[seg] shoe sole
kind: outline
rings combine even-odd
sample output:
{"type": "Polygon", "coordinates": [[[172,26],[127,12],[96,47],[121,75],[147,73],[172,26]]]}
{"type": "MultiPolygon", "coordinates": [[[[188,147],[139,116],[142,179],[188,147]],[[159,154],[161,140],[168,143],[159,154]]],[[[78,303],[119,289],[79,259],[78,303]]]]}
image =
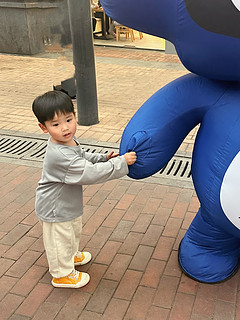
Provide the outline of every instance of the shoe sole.
{"type": "Polygon", "coordinates": [[[91,261],[92,257],[93,256],[89,256],[89,258],[88,259],[84,259],[84,261],[80,262],[74,263],[74,266],[84,265],[91,261]]]}
{"type": "Polygon", "coordinates": [[[58,284],[53,282],[53,281],[51,282],[54,287],[67,288],[79,288],[84,286],[87,285],[90,280],[90,276],[87,274],[85,274],[84,279],[84,281],[81,281],[76,284],[58,284]]]}

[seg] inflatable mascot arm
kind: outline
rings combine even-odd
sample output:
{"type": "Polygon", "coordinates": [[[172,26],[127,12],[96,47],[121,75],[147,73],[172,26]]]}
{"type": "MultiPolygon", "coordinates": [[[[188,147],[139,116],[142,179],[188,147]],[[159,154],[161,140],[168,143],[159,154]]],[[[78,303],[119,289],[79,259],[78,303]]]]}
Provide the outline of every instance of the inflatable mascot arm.
{"type": "Polygon", "coordinates": [[[173,43],[179,57],[184,65],[191,73],[174,81],[161,89],[148,99],[132,118],[124,131],[119,152],[124,153],[129,149],[137,152],[137,162],[130,168],[129,176],[138,179],[150,176],[164,166],[171,158],[189,131],[199,123],[201,124],[195,142],[192,163],[192,175],[194,186],[200,202],[199,210],[181,242],[179,249],[179,262],[182,269],[187,275],[199,281],[210,283],[222,281],[230,277],[238,269],[240,254],[240,139],[240,62],[239,56],[240,48],[240,0],[213,0],[209,1],[195,0],[101,0],[101,4],[108,15],[118,22],[137,30],[166,39],[173,43]]]}
{"type": "Polygon", "coordinates": [[[124,131],[121,142],[120,149],[121,154],[131,150],[137,152],[137,162],[129,170],[129,176],[136,179],[141,179],[149,176],[157,172],[166,165],[175,153],[186,136],[197,124],[201,122],[206,112],[217,103],[220,97],[222,96],[226,89],[223,85],[204,78],[190,74],[174,81],[164,87],[155,93],[152,97],[147,100],[130,121],[124,131]]]}

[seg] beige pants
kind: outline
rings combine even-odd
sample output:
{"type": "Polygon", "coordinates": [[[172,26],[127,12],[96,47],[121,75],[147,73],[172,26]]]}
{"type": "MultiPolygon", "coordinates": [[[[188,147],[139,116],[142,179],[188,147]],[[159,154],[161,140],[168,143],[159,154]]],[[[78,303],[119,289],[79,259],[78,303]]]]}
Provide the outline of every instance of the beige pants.
{"type": "Polygon", "coordinates": [[[52,276],[57,278],[66,276],[71,273],[74,268],[74,258],[79,248],[79,243],[81,235],[82,227],[82,216],[81,216],[73,220],[64,222],[56,223],[50,223],[41,221],[43,228],[43,240],[48,262],[49,266],[49,271],[52,276]]]}

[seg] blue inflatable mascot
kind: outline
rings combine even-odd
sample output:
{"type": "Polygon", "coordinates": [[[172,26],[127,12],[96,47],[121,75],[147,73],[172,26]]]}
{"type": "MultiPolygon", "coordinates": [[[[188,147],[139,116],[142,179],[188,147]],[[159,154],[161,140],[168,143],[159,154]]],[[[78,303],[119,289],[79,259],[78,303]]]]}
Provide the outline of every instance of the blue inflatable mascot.
{"type": "Polygon", "coordinates": [[[174,44],[179,57],[184,65],[191,73],[176,80],[162,88],[146,101],[131,119],[123,134],[120,149],[120,154],[133,149],[137,154],[137,161],[130,169],[129,176],[135,179],[145,178],[159,171],[172,157],[186,136],[196,125],[201,124],[196,138],[192,160],[192,178],[200,204],[199,210],[181,242],[179,249],[179,262],[184,272],[189,276],[201,282],[213,283],[222,281],[234,274],[238,267],[240,252],[240,65],[240,0],[213,0],[209,1],[197,0],[101,0],[102,5],[107,14],[115,20],[134,29],[169,40],[174,44]]]}

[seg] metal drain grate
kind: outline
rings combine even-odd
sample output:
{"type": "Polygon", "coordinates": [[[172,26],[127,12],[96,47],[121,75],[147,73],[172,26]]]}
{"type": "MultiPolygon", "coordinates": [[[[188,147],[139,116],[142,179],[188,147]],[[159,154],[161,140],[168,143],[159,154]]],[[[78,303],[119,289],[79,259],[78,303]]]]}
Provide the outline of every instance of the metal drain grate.
{"type": "Polygon", "coordinates": [[[169,176],[171,176],[179,179],[180,178],[188,179],[191,178],[191,159],[175,156],[175,157],[171,159],[172,160],[168,162],[166,166],[161,169],[158,174],[168,177],[169,176]]]}
{"type": "Polygon", "coordinates": [[[46,146],[46,141],[39,141],[31,139],[26,138],[14,137],[1,136],[0,141],[0,154],[2,157],[6,157],[18,159],[28,160],[33,159],[37,161],[42,161],[45,152],[46,146]]]}
{"type": "MultiPolygon", "coordinates": [[[[0,134],[0,157],[10,158],[14,159],[23,160],[29,164],[34,162],[36,166],[36,161],[40,165],[44,158],[47,143],[47,139],[42,137],[33,138],[17,136],[13,136],[4,134],[0,134]]],[[[151,177],[156,178],[160,178],[175,180],[175,185],[178,180],[180,185],[183,181],[192,183],[191,176],[191,157],[183,157],[176,155],[167,163],[167,165],[158,172],[151,177]]],[[[118,152],[118,146],[114,146],[106,144],[104,145],[100,145],[91,143],[81,143],[81,146],[88,152],[109,153],[107,152],[112,151],[118,152]]]]}
{"type": "MultiPolygon", "coordinates": [[[[18,159],[25,160],[29,160],[42,162],[44,158],[45,153],[46,149],[47,141],[48,140],[42,139],[19,137],[15,137],[3,135],[0,135],[0,156],[5,157],[18,159]]],[[[107,153],[110,149],[105,146],[82,144],[80,145],[88,152],[107,153]]],[[[117,149],[113,147],[111,150],[117,152],[117,149]]]]}

